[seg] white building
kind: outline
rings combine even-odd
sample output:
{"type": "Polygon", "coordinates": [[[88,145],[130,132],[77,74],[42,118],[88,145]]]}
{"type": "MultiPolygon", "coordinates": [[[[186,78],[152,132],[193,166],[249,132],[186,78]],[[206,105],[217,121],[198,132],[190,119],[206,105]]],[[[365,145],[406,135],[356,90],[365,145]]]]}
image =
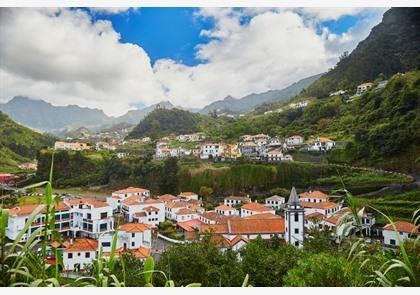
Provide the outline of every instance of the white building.
{"type": "Polygon", "coordinates": [[[220,157],[222,153],[223,145],[219,144],[206,143],[199,146],[201,147],[200,152],[200,159],[206,159],[220,157]]]}
{"type": "MultiPolygon", "coordinates": [[[[152,228],[150,225],[139,223],[126,223],[128,224],[121,225],[118,229],[118,234],[117,243],[116,247],[117,251],[126,250],[136,250],[142,247],[151,248],[152,246],[152,228]]],[[[104,253],[109,253],[111,250],[112,243],[115,232],[111,231],[101,235],[98,240],[100,248],[101,246],[104,253]]]]}
{"type": "Polygon", "coordinates": [[[341,209],[341,205],[340,204],[328,201],[324,201],[326,202],[317,202],[319,203],[311,202],[300,202],[300,205],[304,207],[305,214],[309,214],[317,212],[322,214],[328,217],[334,214],[340,210],[341,209]]]}
{"type": "Polygon", "coordinates": [[[285,198],[277,195],[273,195],[273,196],[266,198],[265,201],[266,206],[276,210],[281,208],[284,203],[285,205],[285,198]]]}
{"type": "Polygon", "coordinates": [[[287,138],[286,139],[286,144],[289,145],[298,145],[303,143],[304,142],[304,138],[302,136],[298,135],[293,135],[287,138]]]}
{"type": "Polygon", "coordinates": [[[330,95],[330,97],[335,96],[342,95],[346,93],[348,91],[342,90],[338,90],[338,91],[330,93],[329,97],[330,95]]]}
{"type": "Polygon", "coordinates": [[[309,151],[328,151],[332,149],[335,145],[335,142],[332,140],[328,138],[324,137],[319,137],[312,142],[312,143],[308,148],[309,151]]]}
{"type": "Polygon", "coordinates": [[[227,196],[229,197],[224,198],[224,205],[229,206],[237,206],[242,204],[249,203],[251,202],[251,198],[250,200],[249,196],[227,196]]]}
{"type": "Polygon", "coordinates": [[[100,234],[106,231],[113,230],[114,224],[113,209],[108,203],[89,198],[77,198],[75,199],[64,199],[64,203],[70,207],[70,212],[72,216],[72,220],[70,224],[70,229],[74,237],[83,237],[98,238],[100,234]]]}
{"type": "Polygon", "coordinates": [[[326,194],[320,191],[314,191],[310,190],[310,191],[299,194],[300,200],[302,202],[315,202],[313,203],[328,202],[329,200],[329,196],[326,194]]]}
{"type": "Polygon", "coordinates": [[[241,206],[240,215],[242,217],[246,217],[251,215],[262,214],[275,214],[275,210],[271,208],[261,204],[255,202],[253,203],[248,203],[241,206]]]}
{"type": "Polygon", "coordinates": [[[237,214],[237,210],[231,207],[231,206],[224,205],[220,205],[215,208],[215,211],[217,214],[226,216],[235,215],[237,214]]]}
{"type": "Polygon", "coordinates": [[[373,85],[373,83],[364,83],[359,85],[358,84],[356,92],[356,96],[359,96],[368,91],[373,85]]]}
{"type": "MultiPolygon", "coordinates": [[[[21,206],[17,206],[9,209],[9,213],[8,224],[6,230],[6,235],[10,240],[15,240],[19,234],[23,229],[27,221],[33,212],[40,206],[45,209],[45,205],[23,205],[21,206]]],[[[60,234],[64,236],[71,236],[70,228],[70,224],[72,221],[72,216],[70,212],[70,207],[66,204],[64,202],[60,202],[55,208],[55,225],[60,234]]],[[[45,227],[45,211],[43,208],[40,215],[33,221],[28,230],[22,237],[21,241],[26,241],[33,232],[38,229],[45,227]]]]}
{"type": "Polygon", "coordinates": [[[74,240],[72,238],[69,243],[64,247],[62,256],[63,260],[64,270],[69,271],[80,271],[85,269],[87,265],[91,264],[97,255],[98,245],[98,241],[93,239],[83,238],[74,240]]]}
{"type": "Polygon", "coordinates": [[[165,217],[170,220],[177,221],[187,221],[193,219],[199,219],[199,215],[206,211],[196,203],[198,202],[186,201],[175,202],[169,203],[165,205],[165,217]]]}
{"type": "Polygon", "coordinates": [[[107,203],[109,203],[112,207],[115,213],[116,212],[120,212],[121,208],[121,202],[127,198],[133,196],[139,196],[150,197],[150,191],[144,188],[128,187],[128,188],[112,192],[112,196],[107,198],[107,203]]]}
{"type": "Polygon", "coordinates": [[[304,235],[304,219],[305,211],[303,207],[300,202],[296,192],[295,187],[293,187],[287,204],[285,208],[285,238],[286,242],[295,246],[301,248],[303,247],[304,235]]]}
{"type": "Polygon", "coordinates": [[[408,239],[416,239],[420,232],[418,228],[413,224],[408,222],[402,221],[397,221],[394,223],[395,227],[395,230],[392,224],[387,224],[383,229],[384,245],[390,247],[397,247],[403,242],[408,239]]]}
{"type": "Polygon", "coordinates": [[[86,143],[76,142],[72,142],[56,141],[54,145],[54,149],[57,150],[63,150],[63,151],[67,150],[78,151],[89,150],[90,148],[90,146],[86,143]]]}
{"type": "Polygon", "coordinates": [[[193,192],[182,192],[177,196],[183,200],[188,201],[193,200],[197,200],[198,202],[199,197],[197,196],[199,195],[193,192]]]}
{"type": "Polygon", "coordinates": [[[153,225],[157,225],[165,220],[165,204],[158,200],[142,196],[131,196],[122,201],[121,206],[121,211],[124,218],[126,220],[129,222],[136,220],[143,223],[153,225]]]}

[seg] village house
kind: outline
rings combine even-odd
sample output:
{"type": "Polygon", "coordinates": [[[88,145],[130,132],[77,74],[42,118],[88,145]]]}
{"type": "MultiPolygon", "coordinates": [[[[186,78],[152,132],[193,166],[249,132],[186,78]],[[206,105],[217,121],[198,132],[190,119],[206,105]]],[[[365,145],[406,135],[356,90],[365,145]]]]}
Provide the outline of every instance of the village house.
{"type": "Polygon", "coordinates": [[[328,217],[329,216],[335,213],[341,209],[341,205],[333,202],[328,201],[324,202],[317,203],[313,202],[302,202],[301,200],[300,204],[304,207],[305,213],[305,215],[317,212],[322,214],[328,217]]]}
{"type": "Polygon", "coordinates": [[[224,199],[224,205],[228,206],[232,206],[232,207],[251,202],[251,199],[248,197],[250,196],[229,196],[225,198],[224,199]]]}
{"type": "Polygon", "coordinates": [[[338,90],[338,91],[330,93],[329,95],[330,97],[335,96],[342,95],[346,93],[348,91],[342,90],[338,90]]]}
{"type": "Polygon", "coordinates": [[[196,202],[188,201],[182,201],[176,202],[169,203],[165,205],[165,215],[166,219],[176,221],[187,221],[193,219],[199,219],[199,214],[204,213],[204,208],[200,207],[196,202]]]}
{"type": "Polygon", "coordinates": [[[178,202],[182,200],[178,197],[170,194],[165,194],[157,197],[157,199],[165,204],[165,206],[170,203],[178,202]]]}
{"type": "Polygon", "coordinates": [[[356,92],[356,96],[359,96],[366,92],[371,88],[372,88],[373,84],[374,83],[364,83],[359,85],[358,84],[356,92]]]}
{"type": "Polygon", "coordinates": [[[228,238],[222,235],[212,235],[210,241],[213,244],[218,248],[219,248],[221,252],[224,252],[228,250],[232,250],[232,251],[236,252],[240,250],[249,243],[248,239],[238,235],[232,238],[228,238]]]}
{"type": "Polygon", "coordinates": [[[127,157],[128,155],[128,153],[121,152],[117,152],[117,154],[116,152],[117,158],[121,159],[127,157]]]}
{"type": "Polygon", "coordinates": [[[182,192],[178,195],[178,198],[182,199],[180,200],[182,201],[189,201],[194,200],[198,201],[199,199],[198,194],[197,194],[193,192],[182,192]]]}
{"type": "Polygon", "coordinates": [[[223,149],[223,145],[219,144],[207,143],[200,145],[200,159],[203,159],[216,158],[221,156],[223,149]]]}
{"type": "Polygon", "coordinates": [[[285,228],[285,224],[283,218],[279,217],[278,218],[260,219],[245,219],[229,220],[225,223],[217,224],[210,224],[202,225],[200,231],[201,234],[211,233],[215,235],[221,235],[231,240],[237,236],[251,240],[260,237],[263,239],[270,239],[276,236],[282,239],[284,238],[285,228]]]}
{"type": "Polygon", "coordinates": [[[64,247],[62,255],[63,263],[65,271],[80,271],[85,269],[87,265],[91,264],[94,259],[96,259],[98,247],[98,241],[93,239],[83,238],[73,240],[72,238],[69,243],[66,243],[66,247],[64,247]]]}
{"type": "Polygon", "coordinates": [[[237,210],[231,207],[231,206],[224,205],[220,205],[215,208],[215,211],[217,214],[226,216],[235,215],[237,214],[237,210]]]}
{"type": "Polygon", "coordinates": [[[285,198],[277,195],[273,195],[273,196],[266,198],[265,201],[266,206],[271,208],[275,210],[277,210],[281,208],[284,203],[285,205],[285,198]]]}
{"type": "Polygon", "coordinates": [[[312,202],[316,203],[325,202],[329,201],[329,196],[326,194],[320,191],[316,191],[308,190],[310,191],[299,194],[300,200],[302,202],[312,202]]]}
{"type": "MultiPolygon", "coordinates": [[[[45,228],[45,205],[23,205],[14,207],[9,210],[9,215],[8,222],[6,230],[6,236],[11,240],[15,240],[23,229],[27,221],[30,217],[33,212],[40,206],[43,208],[40,214],[31,224],[26,233],[24,233],[21,239],[22,242],[27,240],[32,233],[40,228],[45,228]]],[[[70,224],[72,221],[72,216],[70,212],[70,207],[66,204],[64,202],[60,202],[55,208],[55,226],[57,230],[61,235],[66,236],[71,236],[70,228],[70,224]]]]}
{"type": "Polygon", "coordinates": [[[117,147],[109,144],[109,143],[101,141],[95,143],[95,148],[97,151],[104,150],[115,150],[116,148],[117,147]]]}
{"type": "Polygon", "coordinates": [[[149,137],[146,137],[142,138],[141,142],[142,140],[142,143],[150,143],[151,142],[151,138],[149,137]]]}
{"type": "Polygon", "coordinates": [[[121,208],[121,202],[127,198],[133,196],[139,196],[150,197],[150,191],[146,189],[142,188],[132,187],[128,187],[128,188],[112,192],[112,193],[111,197],[107,197],[107,203],[111,205],[115,213],[116,212],[120,212],[121,208]]]}
{"type": "Polygon", "coordinates": [[[286,138],[286,144],[289,145],[298,145],[303,144],[304,140],[304,138],[302,136],[298,135],[293,135],[291,136],[286,138]]]}
{"type": "Polygon", "coordinates": [[[241,206],[240,215],[241,217],[245,217],[250,215],[263,214],[267,213],[274,214],[275,214],[275,210],[262,204],[260,204],[256,202],[252,203],[248,203],[241,206]]]}
{"type": "Polygon", "coordinates": [[[245,142],[240,145],[240,149],[243,156],[247,156],[249,157],[253,156],[257,153],[258,149],[258,145],[252,141],[249,141],[245,142]]]}
{"type": "Polygon", "coordinates": [[[307,105],[308,107],[309,101],[307,100],[299,102],[296,103],[293,103],[289,104],[290,108],[296,109],[305,108],[307,105]]]}
{"type": "Polygon", "coordinates": [[[332,149],[335,145],[335,142],[332,140],[328,138],[324,137],[319,137],[316,139],[309,145],[308,150],[309,151],[328,151],[332,149]]]}
{"type": "Polygon", "coordinates": [[[305,214],[304,217],[304,224],[305,228],[310,229],[319,228],[320,226],[321,221],[322,221],[326,218],[325,215],[322,214],[318,212],[313,212],[315,213],[305,214]]]}
{"type": "Polygon", "coordinates": [[[165,220],[165,204],[158,200],[143,196],[131,196],[122,201],[121,210],[123,216],[126,221],[131,222],[136,221],[142,223],[153,225],[157,225],[165,220]]]}
{"type": "Polygon", "coordinates": [[[56,150],[60,150],[64,151],[68,150],[77,151],[89,150],[90,148],[90,146],[86,143],[76,142],[72,142],[56,141],[54,145],[54,149],[56,150]]]}
{"type": "Polygon", "coordinates": [[[280,147],[281,149],[282,143],[279,137],[277,136],[270,138],[268,141],[267,147],[270,148],[278,148],[280,147]]]}
{"type": "Polygon", "coordinates": [[[112,206],[105,202],[96,200],[92,198],[76,198],[72,199],[64,199],[64,203],[69,206],[72,219],[70,223],[70,229],[74,237],[88,237],[96,239],[103,232],[113,230],[114,224],[113,210],[112,206]]]}
{"type": "Polygon", "coordinates": [[[204,140],[205,138],[204,133],[202,132],[196,132],[198,133],[186,134],[178,135],[176,138],[177,141],[182,142],[199,142],[204,140]]]}
{"type": "Polygon", "coordinates": [[[182,236],[183,236],[185,240],[191,240],[198,239],[199,235],[199,230],[204,223],[199,219],[192,219],[190,220],[181,222],[177,222],[176,228],[178,233],[182,236]]]}
{"type": "Polygon", "coordinates": [[[242,156],[241,150],[240,149],[237,144],[225,144],[223,147],[221,156],[222,160],[235,160],[238,158],[242,156]]]}
{"type": "Polygon", "coordinates": [[[268,151],[265,155],[266,157],[268,162],[272,162],[287,161],[293,161],[293,157],[290,155],[284,155],[282,151],[278,149],[268,151]]]}
{"type": "Polygon", "coordinates": [[[388,224],[383,227],[383,231],[384,245],[388,247],[397,247],[403,242],[408,239],[416,239],[420,232],[417,226],[411,223],[403,221],[394,221],[395,230],[393,224],[388,224]]]}

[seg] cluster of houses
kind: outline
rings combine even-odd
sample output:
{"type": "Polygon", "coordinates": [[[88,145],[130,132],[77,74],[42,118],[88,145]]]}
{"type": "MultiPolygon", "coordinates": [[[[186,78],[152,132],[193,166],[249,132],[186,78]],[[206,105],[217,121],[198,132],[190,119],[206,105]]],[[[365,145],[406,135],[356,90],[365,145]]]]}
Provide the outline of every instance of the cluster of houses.
{"type": "MultiPolygon", "coordinates": [[[[383,80],[385,81],[381,81],[374,87],[375,84],[370,82],[363,83],[357,86],[356,90],[354,95],[350,96],[347,102],[351,102],[353,99],[362,95],[368,91],[372,89],[375,91],[378,91],[385,88],[388,82],[388,80],[383,80]]],[[[345,95],[349,91],[340,89],[340,90],[333,92],[329,94],[330,97],[335,96],[341,95],[345,95]]]]}
{"type": "MultiPolygon", "coordinates": [[[[325,137],[318,137],[305,141],[304,137],[297,135],[293,135],[282,139],[277,136],[271,137],[265,134],[258,134],[254,135],[242,135],[239,142],[230,144],[204,142],[197,144],[194,148],[190,149],[182,147],[171,147],[168,138],[163,138],[156,143],[155,159],[164,159],[170,157],[177,157],[181,158],[187,156],[192,156],[203,160],[212,159],[218,159],[222,161],[233,161],[243,157],[248,157],[254,160],[266,162],[293,161],[293,157],[286,152],[291,150],[310,151],[314,151],[323,152],[331,150],[336,145],[335,141],[325,137]]],[[[185,135],[182,135],[182,141],[185,141],[185,135]]]]}
{"type": "MultiPolygon", "coordinates": [[[[205,210],[198,195],[193,192],[183,192],[176,196],[169,194],[152,197],[149,189],[131,187],[113,192],[105,201],[92,198],[67,197],[55,206],[55,228],[65,240],[61,245],[55,242],[50,245],[62,252],[64,271],[78,271],[83,269],[85,264],[91,263],[101,251],[105,256],[110,254],[113,237],[117,234],[116,256],[128,251],[140,259],[145,259],[152,254],[152,236],[158,229],[158,225],[165,221],[172,221],[176,226],[177,233],[185,240],[198,240],[210,234],[213,242],[222,250],[238,250],[256,238],[270,239],[275,236],[286,242],[301,248],[311,228],[334,230],[340,223],[344,216],[351,216],[351,211],[340,202],[333,201],[337,196],[328,195],[320,191],[309,191],[298,194],[293,186],[287,202],[284,197],[276,195],[266,198],[264,204],[254,201],[248,196],[228,196],[213,210],[205,210]],[[122,224],[116,225],[115,216],[121,216],[122,224]]],[[[417,236],[420,232],[415,225],[401,221],[395,223],[395,231],[393,225],[387,225],[383,228],[375,226],[375,219],[372,213],[362,213],[362,230],[368,236],[378,236],[382,233],[384,246],[394,247],[404,240],[417,236]]],[[[12,240],[17,239],[34,210],[40,208],[41,212],[31,224],[27,232],[20,237],[22,242],[27,240],[32,233],[39,232],[45,225],[45,205],[22,205],[9,209],[9,217],[6,232],[7,237],[12,240]]]]}

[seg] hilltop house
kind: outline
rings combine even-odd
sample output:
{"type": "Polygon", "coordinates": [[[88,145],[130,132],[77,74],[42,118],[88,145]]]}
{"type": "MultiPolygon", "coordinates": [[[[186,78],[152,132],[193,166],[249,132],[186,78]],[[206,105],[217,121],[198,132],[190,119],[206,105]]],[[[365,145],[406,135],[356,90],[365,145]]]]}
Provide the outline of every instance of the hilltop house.
{"type": "Polygon", "coordinates": [[[205,143],[200,146],[200,159],[206,159],[220,157],[222,153],[223,147],[221,144],[205,143]]]}
{"type": "Polygon", "coordinates": [[[274,195],[270,197],[265,199],[265,203],[267,207],[270,207],[275,210],[280,209],[283,204],[285,204],[285,198],[277,195],[274,195]]]}
{"type": "Polygon", "coordinates": [[[87,143],[77,142],[72,142],[56,141],[54,145],[54,149],[56,150],[60,150],[64,151],[68,150],[77,151],[89,150],[90,148],[90,147],[87,143]]]}
{"type": "Polygon", "coordinates": [[[356,92],[356,96],[360,96],[361,95],[367,91],[371,88],[372,88],[373,84],[374,83],[364,83],[359,85],[358,84],[356,92]]]}
{"type": "Polygon", "coordinates": [[[71,239],[69,243],[66,243],[64,249],[62,250],[63,254],[62,255],[64,270],[69,271],[80,271],[85,269],[85,266],[90,264],[96,258],[98,249],[98,241],[93,239],[83,238],[75,240],[71,239]]]}
{"type": "Polygon", "coordinates": [[[298,135],[293,135],[287,138],[286,139],[286,144],[289,145],[298,145],[303,143],[304,142],[304,138],[302,136],[298,135]]]}
{"type": "Polygon", "coordinates": [[[332,149],[335,145],[335,142],[332,140],[328,138],[324,137],[319,137],[313,141],[311,145],[309,145],[308,150],[309,151],[328,151],[332,149]]]}

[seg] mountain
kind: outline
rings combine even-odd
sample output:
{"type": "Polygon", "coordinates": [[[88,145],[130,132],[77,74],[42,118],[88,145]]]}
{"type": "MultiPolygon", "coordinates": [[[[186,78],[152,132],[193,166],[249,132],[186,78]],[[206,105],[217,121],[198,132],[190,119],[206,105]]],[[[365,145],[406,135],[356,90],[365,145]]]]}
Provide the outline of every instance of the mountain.
{"type": "Polygon", "coordinates": [[[174,133],[175,134],[191,133],[199,130],[198,125],[202,119],[200,114],[174,108],[172,109],[156,109],[150,113],[132,130],[128,136],[128,138],[139,138],[147,136],[154,139],[174,133]]]}
{"type": "Polygon", "coordinates": [[[113,124],[122,123],[137,124],[146,116],[154,110],[159,108],[164,109],[170,109],[174,108],[174,105],[168,101],[163,101],[158,103],[141,109],[128,111],[126,114],[116,118],[112,121],[113,124]]]}
{"type": "Polygon", "coordinates": [[[8,168],[15,168],[19,163],[27,161],[36,157],[38,151],[45,146],[51,146],[54,140],[54,138],[50,136],[41,134],[18,124],[12,120],[4,113],[0,112],[0,172],[8,168]]]}
{"type": "Polygon", "coordinates": [[[241,98],[237,99],[229,96],[222,100],[216,101],[204,107],[200,112],[206,114],[215,110],[220,112],[237,113],[242,113],[247,112],[251,110],[257,106],[262,104],[272,102],[285,101],[300,93],[302,89],[306,88],[313,83],[323,75],[319,74],[298,81],[287,87],[281,90],[271,90],[263,93],[257,94],[251,94],[241,98]]]}
{"type": "Polygon", "coordinates": [[[353,89],[359,84],[365,82],[372,81],[380,76],[387,78],[398,72],[405,72],[420,67],[420,8],[390,8],[383,16],[382,22],[373,28],[367,38],[358,44],[355,50],[349,55],[343,55],[341,59],[335,67],[306,89],[306,95],[320,97],[328,96],[329,93],[340,89],[353,89]]]}
{"type": "Polygon", "coordinates": [[[95,126],[105,123],[109,118],[104,114],[102,110],[80,107],[75,105],[63,106],[55,106],[42,100],[36,100],[25,97],[17,96],[6,103],[0,104],[0,110],[10,116],[14,121],[34,129],[56,133],[65,129],[75,129],[82,126],[88,127],[95,126]]]}

